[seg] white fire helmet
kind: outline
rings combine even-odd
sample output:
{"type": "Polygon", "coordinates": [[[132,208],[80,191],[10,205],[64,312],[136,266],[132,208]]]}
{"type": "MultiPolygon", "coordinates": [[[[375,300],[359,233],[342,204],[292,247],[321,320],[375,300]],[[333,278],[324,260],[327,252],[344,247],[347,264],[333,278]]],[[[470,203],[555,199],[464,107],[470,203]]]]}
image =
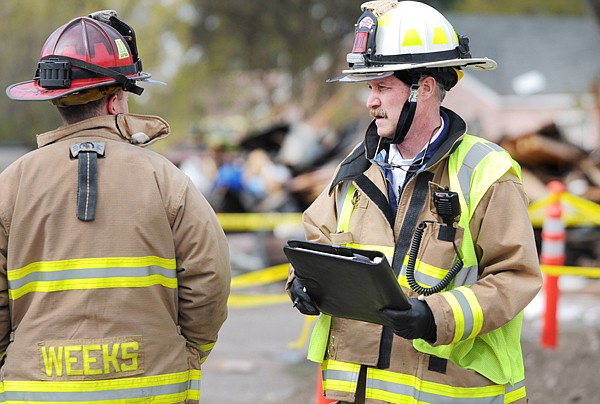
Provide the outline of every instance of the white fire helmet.
{"type": "Polygon", "coordinates": [[[466,68],[477,70],[494,70],[497,65],[495,61],[488,58],[474,58],[469,54],[468,37],[457,35],[453,27],[443,15],[429,5],[414,1],[379,0],[366,2],[361,5],[362,14],[355,26],[355,34],[352,52],[347,54],[348,69],[341,71],[345,75],[328,80],[332,81],[366,81],[391,76],[395,71],[428,69],[440,71],[455,70],[459,79],[462,75],[459,69],[466,68]]]}

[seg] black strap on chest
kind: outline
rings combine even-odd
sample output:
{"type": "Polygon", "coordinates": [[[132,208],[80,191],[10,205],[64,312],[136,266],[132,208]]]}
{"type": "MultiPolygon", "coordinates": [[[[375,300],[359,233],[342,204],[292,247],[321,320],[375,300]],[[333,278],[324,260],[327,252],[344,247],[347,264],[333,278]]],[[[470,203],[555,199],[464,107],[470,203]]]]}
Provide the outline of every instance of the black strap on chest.
{"type": "Polygon", "coordinates": [[[367,177],[363,174],[359,175],[355,180],[356,185],[373,201],[386,218],[391,227],[393,228],[394,222],[394,216],[393,211],[385,194],[367,177]]]}
{"type": "Polygon", "coordinates": [[[70,145],[70,154],[71,158],[78,159],[78,181],[77,204],[77,218],[82,221],[91,221],[95,220],[97,189],[98,165],[97,160],[98,156],[103,157],[105,153],[105,142],[81,142],[70,145]]]}
{"type": "MultiPolygon", "coordinates": [[[[392,267],[397,277],[399,276],[404,260],[412,239],[412,235],[417,225],[418,218],[426,201],[429,190],[429,183],[433,178],[433,172],[423,172],[416,176],[416,182],[409,205],[409,207],[402,224],[401,230],[397,239],[393,258],[392,267]]],[[[379,356],[378,364],[378,368],[383,369],[389,369],[393,337],[393,330],[389,327],[384,327],[382,332],[379,356]]]]}
{"type": "Polygon", "coordinates": [[[417,226],[417,222],[426,200],[429,190],[429,183],[433,178],[434,174],[428,171],[419,174],[416,178],[416,182],[409,205],[408,209],[403,221],[396,243],[392,265],[392,267],[396,275],[399,276],[404,260],[411,243],[413,234],[417,226]]]}

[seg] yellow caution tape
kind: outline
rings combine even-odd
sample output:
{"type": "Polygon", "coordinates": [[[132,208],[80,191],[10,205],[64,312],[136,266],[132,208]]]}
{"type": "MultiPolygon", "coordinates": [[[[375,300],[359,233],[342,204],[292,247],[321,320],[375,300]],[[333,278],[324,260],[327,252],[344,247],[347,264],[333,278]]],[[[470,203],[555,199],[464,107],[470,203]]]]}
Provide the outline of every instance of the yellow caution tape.
{"type": "MultiPolygon", "coordinates": [[[[233,277],[231,283],[231,289],[234,290],[243,288],[263,285],[287,279],[289,264],[281,264],[260,270],[233,277]]],[[[274,294],[248,294],[232,293],[229,298],[228,306],[232,308],[244,308],[255,307],[285,303],[291,303],[290,298],[286,292],[274,294]]]]}
{"type": "Polygon", "coordinates": [[[272,294],[252,295],[230,294],[228,302],[228,307],[233,308],[245,308],[258,307],[268,305],[287,303],[292,304],[289,297],[286,292],[279,294],[272,294]]]}
{"type": "Polygon", "coordinates": [[[272,213],[217,213],[217,217],[224,231],[263,231],[272,230],[277,226],[282,224],[302,226],[302,213],[282,213],[274,212],[272,213]]]}
{"type": "Polygon", "coordinates": [[[231,288],[236,289],[267,284],[282,280],[287,279],[289,264],[281,264],[275,266],[269,267],[262,270],[250,272],[239,276],[233,277],[231,281],[231,288]]]}
{"type": "Polygon", "coordinates": [[[572,275],[593,278],[600,278],[600,268],[588,267],[561,266],[546,265],[540,265],[541,271],[549,275],[553,275],[557,276],[564,275],[572,275]]]}
{"type": "Polygon", "coordinates": [[[306,316],[305,319],[302,331],[298,339],[289,343],[288,343],[287,347],[291,349],[299,349],[305,346],[308,339],[309,334],[311,330],[311,327],[316,319],[319,318],[316,316],[306,316]]]}
{"type": "MultiPolygon", "coordinates": [[[[600,205],[580,197],[565,192],[557,195],[564,208],[562,218],[566,227],[575,227],[600,226],[600,205]]],[[[552,194],[530,204],[528,208],[530,219],[534,227],[541,228],[545,217],[545,208],[556,200],[556,195],[552,194]]]]}

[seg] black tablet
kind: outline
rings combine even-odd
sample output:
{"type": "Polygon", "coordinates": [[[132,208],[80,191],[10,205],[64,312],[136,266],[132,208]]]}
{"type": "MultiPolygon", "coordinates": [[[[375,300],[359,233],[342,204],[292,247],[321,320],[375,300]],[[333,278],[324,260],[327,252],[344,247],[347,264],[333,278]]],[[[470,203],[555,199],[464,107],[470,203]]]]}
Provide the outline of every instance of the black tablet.
{"type": "Polygon", "coordinates": [[[334,245],[298,240],[289,240],[283,251],[294,268],[295,275],[306,288],[307,292],[321,312],[329,315],[374,323],[383,324],[378,313],[381,308],[408,309],[410,306],[385,255],[378,251],[357,249],[334,245]]]}

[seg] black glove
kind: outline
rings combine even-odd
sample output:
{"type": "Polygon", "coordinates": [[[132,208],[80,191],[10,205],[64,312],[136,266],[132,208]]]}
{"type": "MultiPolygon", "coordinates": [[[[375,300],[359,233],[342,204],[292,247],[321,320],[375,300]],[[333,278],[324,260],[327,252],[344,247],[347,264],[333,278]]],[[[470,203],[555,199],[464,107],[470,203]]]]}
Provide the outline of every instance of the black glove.
{"type": "Polygon", "coordinates": [[[435,342],[437,330],[432,312],[426,303],[416,298],[408,298],[411,308],[404,310],[398,310],[385,308],[380,311],[380,315],[386,326],[392,327],[395,334],[407,339],[416,339],[421,338],[429,342],[435,342]]]}
{"type": "Polygon", "coordinates": [[[294,278],[291,285],[290,289],[291,297],[294,303],[294,307],[296,307],[302,314],[309,315],[317,315],[321,313],[316,307],[310,296],[306,293],[306,289],[297,278],[294,278]]]}

